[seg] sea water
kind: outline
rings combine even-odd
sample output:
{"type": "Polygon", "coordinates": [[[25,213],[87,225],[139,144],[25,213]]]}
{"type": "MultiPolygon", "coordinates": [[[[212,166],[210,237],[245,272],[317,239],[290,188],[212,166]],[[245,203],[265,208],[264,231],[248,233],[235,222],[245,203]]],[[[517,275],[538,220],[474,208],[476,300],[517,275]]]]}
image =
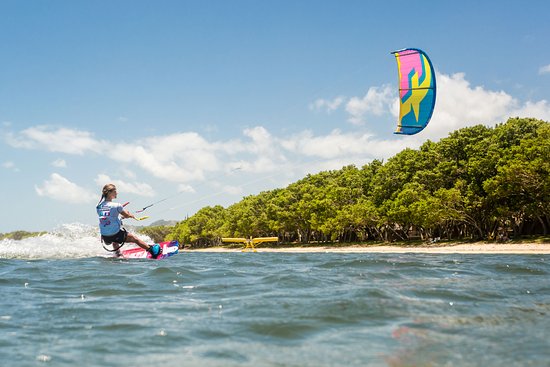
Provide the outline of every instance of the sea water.
{"type": "Polygon", "coordinates": [[[186,251],[162,261],[117,259],[106,257],[94,228],[79,225],[67,225],[44,236],[17,241],[0,240],[0,365],[8,366],[392,366],[550,366],[550,255],[403,254],[333,253],[210,253],[186,251]]]}

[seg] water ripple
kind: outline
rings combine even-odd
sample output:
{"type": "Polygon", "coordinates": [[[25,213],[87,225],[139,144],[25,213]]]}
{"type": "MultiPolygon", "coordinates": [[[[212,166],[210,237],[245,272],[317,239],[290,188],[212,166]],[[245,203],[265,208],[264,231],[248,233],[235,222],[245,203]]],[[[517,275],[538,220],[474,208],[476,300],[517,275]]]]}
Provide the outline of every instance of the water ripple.
{"type": "Polygon", "coordinates": [[[0,346],[5,360],[15,367],[42,364],[69,366],[80,364],[92,366],[178,366],[182,364],[193,366],[387,366],[434,365],[462,366],[543,365],[550,359],[546,333],[550,328],[550,287],[547,279],[550,272],[548,256],[516,255],[345,254],[185,253],[162,261],[133,261],[95,257],[83,259],[46,259],[32,260],[0,259],[0,346]]]}

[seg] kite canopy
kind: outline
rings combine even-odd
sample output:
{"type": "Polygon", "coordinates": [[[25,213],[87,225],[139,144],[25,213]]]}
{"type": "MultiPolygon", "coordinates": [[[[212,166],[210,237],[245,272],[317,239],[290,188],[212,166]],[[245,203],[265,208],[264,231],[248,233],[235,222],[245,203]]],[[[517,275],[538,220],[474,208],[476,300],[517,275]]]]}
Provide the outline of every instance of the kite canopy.
{"type": "Polygon", "coordinates": [[[409,48],[392,52],[395,55],[398,67],[399,81],[399,98],[400,104],[399,121],[395,134],[413,135],[423,130],[430,120],[434,110],[436,95],[436,86],[435,73],[431,62],[426,53],[419,49],[409,48]]]}

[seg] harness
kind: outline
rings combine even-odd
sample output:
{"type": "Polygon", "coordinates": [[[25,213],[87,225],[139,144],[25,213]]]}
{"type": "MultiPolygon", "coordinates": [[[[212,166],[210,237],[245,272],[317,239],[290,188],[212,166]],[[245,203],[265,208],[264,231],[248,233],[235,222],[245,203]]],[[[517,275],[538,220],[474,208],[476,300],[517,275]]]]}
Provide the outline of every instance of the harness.
{"type": "MultiPolygon", "coordinates": [[[[106,251],[111,252],[117,252],[125,245],[125,241],[124,241],[121,243],[112,242],[107,245],[112,245],[114,249],[112,250],[111,250],[106,247],[105,246],[106,242],[103,240],[103,236],[100,236],[102,246],[106,251]],[[119,244],[119,246],[115,248],[115,245],[112,244],[119,244]]],[[[126,240],[127,236],[127,232],[125,228],[123,227],[121,227],[121,231],[125,232],[125,235],[124,237],[126,240]]]]}

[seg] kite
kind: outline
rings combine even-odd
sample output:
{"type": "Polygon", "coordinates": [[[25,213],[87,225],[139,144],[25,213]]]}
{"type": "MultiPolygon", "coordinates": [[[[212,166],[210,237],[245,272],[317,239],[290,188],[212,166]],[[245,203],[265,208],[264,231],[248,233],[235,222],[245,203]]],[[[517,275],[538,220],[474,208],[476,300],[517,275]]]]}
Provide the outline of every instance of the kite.
{"type": "Polygon", "coordinates": [[[395,134],[413,135],[423,130],[429,122],[432,116],[434,110],[436,97],[436,86],[435,73],[431,62],[426,53],[419,49],[409,48],[392,52],[396,58],[398,68],[399,82],[399,120],[395,134]]]}

